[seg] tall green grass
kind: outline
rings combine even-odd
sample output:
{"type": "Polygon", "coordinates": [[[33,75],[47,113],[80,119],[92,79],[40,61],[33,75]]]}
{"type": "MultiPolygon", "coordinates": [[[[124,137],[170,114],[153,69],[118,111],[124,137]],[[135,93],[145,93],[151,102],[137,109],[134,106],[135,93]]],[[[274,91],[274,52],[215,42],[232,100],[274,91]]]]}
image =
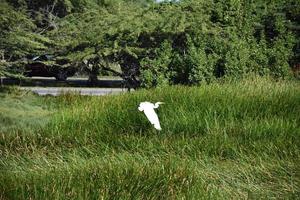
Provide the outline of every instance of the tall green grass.
{"type": "Polygon", "coordinates": [[[27,129],[27,131],[32,131],[30,130],[37,126],[42,126],[46,124],[49,120],[51,114],[51,110],[53,110],[53,106],[50,107],[51,104],[47,105],[44,104],[44,99],[42,99],[28,91],[20,90],[15,87],[6,88],[8,87],[0,87],[0,132],[6,132],[8,133],[14,130],[20,130],[27,129]]]}
{"type": "Polygon", "coordinates": [[[300,158],[300,88],[298,82],[273,81],[268,79],[254,78],[239,82],[219,83],[194,87],[169,87],[151,90],[142,90],[123,95],[99,97],[85,97],[69,94],[60,97],[43,99],[48,108],[57,108],[47,123],[30,130],[16,129],[1,134],[0,141],[1,160],[0,165],[0,194],[3,199],[204,199],[255,199],[260,198],[297,199],[300,194],[300,172],[299,168],[300,158]],[[162,101],[166,103],[157,110],[162,126],[162,131],[156,131],[137,108],[141,101],[162,101]]]}

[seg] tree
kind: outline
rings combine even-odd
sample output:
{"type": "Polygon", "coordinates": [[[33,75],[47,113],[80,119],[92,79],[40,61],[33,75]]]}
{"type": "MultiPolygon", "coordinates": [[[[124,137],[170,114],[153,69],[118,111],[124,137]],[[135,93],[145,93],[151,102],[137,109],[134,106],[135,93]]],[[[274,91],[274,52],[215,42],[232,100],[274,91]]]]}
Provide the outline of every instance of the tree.
{"type": "Polygon", "coordinates": [[[261,75],[270,75],[283,78],[289,76],[290,66],[299,63],[299,29],[297,30],[299,23],[299,9],[291,5],[299,5],[298,1],[292,0],[267,1],[227,0],[202,1],[194,0],[168,1],[160,3],[149,0],[49,0],[45,1],[13,0],[9,0],[1,6],[3,16],[1,34],[3,55],[6,64],[0,64],[8,70],[7,59],[11,62],[20,62],[26,55],[46,52],[54,55],[54,63],[62,67],[73,66],[89,73],[91,83],[96,82],[98,73],[102,71],[107,71],[124,79],[129,87],[147,87],[160,86],[166,84],[199,84],[212,81],[216,78],[227,76],[239,78],[248,73],[257,73],[261,75]],[[17,19],[7,23],[10,18],[17,19]]]}
{"type": "Polygon", "coordinates": [[[1,66],[1,75],[12,76],[14,73],[15,75],[22,71],[22,67],[24,63],[26,56],[30,55],[44,51],[51,42],[48,38],[43,36],[40,34],[35,32],[36,27],[35,25],[26,14],[25,11],[16,10],[11,6],[5,2],[0,2],[0,38],[1,66]]]}

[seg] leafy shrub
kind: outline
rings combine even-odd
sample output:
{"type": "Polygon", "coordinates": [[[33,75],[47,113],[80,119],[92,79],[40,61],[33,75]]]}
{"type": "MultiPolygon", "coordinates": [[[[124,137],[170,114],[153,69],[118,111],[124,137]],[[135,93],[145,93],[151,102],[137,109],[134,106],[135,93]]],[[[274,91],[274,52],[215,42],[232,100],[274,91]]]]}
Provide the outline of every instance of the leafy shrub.
{"type": "Polygon", "coordinates": [[[153,87],[157,87],[167,85],[169,85],[170,76],[169,67],[172,57],[172,47],[170,42],[168,41],[164,41],[159,49],[155,49],[153,58],[148,57],[144,58],[141,62],[141,74],[142,86],[148,88],[153,87]]]}
{"type": "MultiPolygon", "coordinates": [[[[43,54],[50,52],[58,59],[64,60],[75,67],[87,60],[97,69],[91,73],[95,74],[104,70],[116,75],[120,76],[132,85],[149,88],[173,84],[198,84],[211,81],[222,76],[240,78],[249,73],[255,73],[261,75],[271,75],[277,78],[285,78],[291,76],[290,67],[299,63],[299,16],[298,1],[294,0],[263,1],[231,0],[198,1],[200,0],[176,1],[160,3],[154,3],[146,0],[132,1],[119,0],[105,1],[83,0],[73,0],[57,3],[53,8],[59,19],[55,20],[51,18],[51,12],[47,18],[40,8],[48,8],[46,1],[34,5],[22,0],[23,11],[17,9],[18,5],[12,1],[5,0],[9,3],[1,3],[0,32],[0,50],[4,56],[4,60],[16,62],[22,60],[27,55],[43,54]],[[106,64],[112,63],[121,67],[121,73],[106,64]],[[38,20],[38,12],[42,18],[38,20]],[[25,10],[30,7],[33,11],[25,10]],[[37,14],[26,15],[33,12],[37,14]],[[47,28],[51,23],[53,27],[47,28]],[[10,19],[15,19],[11,23],[10,19]]],[[[2,73],[6,69],[0,69],[2,73]]]]}

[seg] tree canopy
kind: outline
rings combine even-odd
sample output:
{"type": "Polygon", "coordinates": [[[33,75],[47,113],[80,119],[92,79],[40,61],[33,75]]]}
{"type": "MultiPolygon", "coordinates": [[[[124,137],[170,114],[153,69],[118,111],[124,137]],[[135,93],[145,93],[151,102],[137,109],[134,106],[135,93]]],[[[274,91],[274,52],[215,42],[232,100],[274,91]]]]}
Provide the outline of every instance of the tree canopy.
{"type": "Polygon", "coordinates": [[[291,67],[299,62],[299,35],[300,5],[299,1],[293,0],[264,1],[228,0],[203,1],[195,0],[167,1],[159,2],[148,0],[50,0],[45,1],[31,0],[5,0],[0,7],[0,49],[2,57],[0,68],[0,73],[8,75],[12,65],[19,67],[29,56],[47,54],[55,56],[53,62],[62,66],[74,66],[95,76],[101,71],[108,71],[123,78],[132,87],[154,87],[169,84],[198,84],[211,81],[224,76],[241,77],[249,72],[283,78],[291,75],[291,67]]]}

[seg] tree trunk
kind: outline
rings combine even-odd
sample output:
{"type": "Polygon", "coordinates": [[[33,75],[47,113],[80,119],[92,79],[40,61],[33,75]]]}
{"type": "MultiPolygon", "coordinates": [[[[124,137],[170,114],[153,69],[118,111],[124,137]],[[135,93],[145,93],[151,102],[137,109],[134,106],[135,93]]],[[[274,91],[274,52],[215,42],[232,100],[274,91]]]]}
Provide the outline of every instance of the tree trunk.
{"type": "Polygon", "coordinates": [[[91,86],[96,86],[98,82],[98,77],[97,77],[99,73],[99,71],[98,67],[93,67],[90,73],[89,74],[88,84],[91,86]]]}

